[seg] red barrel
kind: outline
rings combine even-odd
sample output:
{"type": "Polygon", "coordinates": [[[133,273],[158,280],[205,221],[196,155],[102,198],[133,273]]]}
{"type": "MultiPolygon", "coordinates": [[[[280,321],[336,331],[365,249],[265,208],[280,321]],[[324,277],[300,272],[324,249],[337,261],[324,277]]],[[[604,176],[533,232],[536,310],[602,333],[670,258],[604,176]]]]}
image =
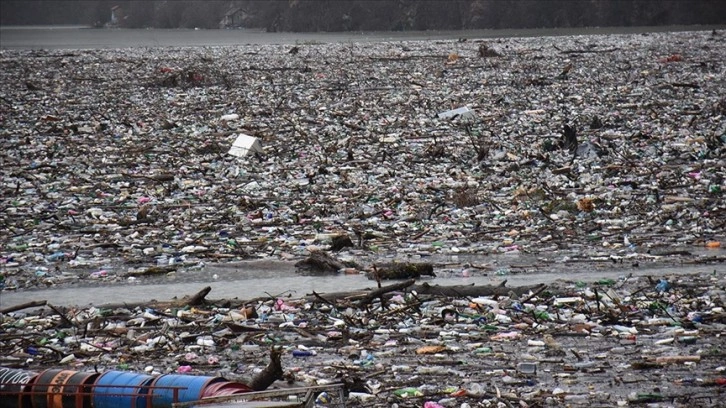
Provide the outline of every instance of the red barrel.
{"type": "Polygon", "coordinates": [[[25,393],[32,387],[32,383],[36,377],[37,373],[28,371],[4,367],[0,367],[0,401],[3,401],[2,407],[15,408],[30,407],[30,395],[25,393]]]}
{"type": "Polygon", "coordinates": [[[33,394],[31,399],[32,403],[32,408],[91,408],[91,397],[90,399],[91,386],[99,374],[91,372],[83,372],[71,370],[55,369],[49,369],[44,371],[37,376],[32,389],[33,394]]]}
{"type": "Polygon", "coordinates": [[[245,393],[254,391],[250,387],[245,384],[237,382],[227,381],[217,382],[209,385],[204,389],[203,393],[202,398],[223,396],[239,394],[245,393]]]}

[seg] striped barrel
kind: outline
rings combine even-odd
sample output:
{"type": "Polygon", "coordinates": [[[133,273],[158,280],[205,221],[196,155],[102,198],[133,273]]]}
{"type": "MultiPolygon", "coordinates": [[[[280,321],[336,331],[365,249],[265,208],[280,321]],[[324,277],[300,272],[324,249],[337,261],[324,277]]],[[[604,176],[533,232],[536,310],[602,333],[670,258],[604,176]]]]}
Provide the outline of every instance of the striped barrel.
{"type": "Polygon", "coordinates": [[[56,369],[49,369],[38,374],[32,387],[31,408],[91,408],[90,392],[92,383],[99,374],[92,372],[85,372],[72,370],[56,369]]]}
{"type": "Polygon", "coordinates": [[[30,395],[25,393],[30,390],[34,381],[37,376],[37,373],[29,371],[4,367],[0,367],[0,401],[3,401],[2,407],[13,408],[31,407],[30,395]]]}

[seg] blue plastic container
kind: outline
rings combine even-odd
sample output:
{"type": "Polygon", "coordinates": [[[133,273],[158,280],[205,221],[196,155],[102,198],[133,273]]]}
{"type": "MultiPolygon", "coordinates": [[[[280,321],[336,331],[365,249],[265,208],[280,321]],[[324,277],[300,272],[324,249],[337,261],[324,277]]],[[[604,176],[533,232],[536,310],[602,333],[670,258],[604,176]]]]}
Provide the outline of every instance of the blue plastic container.
{"type": "Polygon", "coordinates": [[[146,408],[150,384],[154,381],[154,377],[144,374],[119,371],[109,371],[104,373],[98,378],[94,384],[93,393],[93,407],[100,408],[146,408]]]}
{"type": "Polygon", "coordinates": [[[152,395],[152,408],[171,408],[173,402],[187,402],[200,400],[203,396],[206,388],[210,385],[219,382],[227,381],[221,377],[202,376],[171,374],[158,376],[153,382],[151,391],[152,395]],[[153,388],[155,387],[178,387],[177,396],[178,400],[174,400],[174,388],[153,388]]]}

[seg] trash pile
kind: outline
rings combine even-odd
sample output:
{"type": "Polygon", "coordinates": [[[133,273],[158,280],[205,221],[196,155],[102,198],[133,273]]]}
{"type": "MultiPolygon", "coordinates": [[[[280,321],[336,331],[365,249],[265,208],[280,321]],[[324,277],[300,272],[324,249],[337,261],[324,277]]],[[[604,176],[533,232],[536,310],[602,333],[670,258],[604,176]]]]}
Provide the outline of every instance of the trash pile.
{"type": "MultiPolygon", "coordinates": [[[[78,308],[46,307],[3,314],[0,338],[0,365],[32,370],[53,366],[71,370],[143,373],[151,376],[184,374],[225,378],[255,387],[249,379],[265,372],[269,354],[279,353],[281,369],[271,377],[271,391],[344,384],[346,406],[451,407],[623,406],[722,407],[726,383],[726,311],[726,276],[723,270],[701,275],[646,277],[625,276],[591,282],[561,280],[554,284],[521,287],[491,286],[441,286],[409,280],[358,292],[314,293],[301,298],[207,299],[208,290],[169,302],[78,308]]],[[[327,395],[314,394],[317,406],[329,406],[327,395]]]]}
{"type": "Polygon", "coordinates": [[[724,32],[715,31],[567,37],[439,40],[420,41],[187,48],[146,48],[68,51],[0,51],[0,146],[0,230],[0,269],[5,289],[44,287],[82,281],[124,282],[199,268],[211,263],[253,258],[298,259],[317,249],[329,249],[331,235],[346,234],[359,250],[369,254],[540,254],[554,261],[611,260],[723,263],[725,147],[724,32]]]}

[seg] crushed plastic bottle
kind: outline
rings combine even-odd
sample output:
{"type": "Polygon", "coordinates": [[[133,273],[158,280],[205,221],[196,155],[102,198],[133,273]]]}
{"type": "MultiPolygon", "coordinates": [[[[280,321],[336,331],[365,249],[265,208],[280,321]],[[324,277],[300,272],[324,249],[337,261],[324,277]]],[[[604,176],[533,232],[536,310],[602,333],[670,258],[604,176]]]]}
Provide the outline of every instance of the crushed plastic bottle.
{"type": "Polygon", "coordinates": [[[667,292],[670,288],[670,284],[667,279],[660,279],[658,284],[656,286],[656,290],[659,292],[667,292]]]}
{"type": "Polygon", "coordinates": [[[308,350],[293,350],[292,354],[294,358],[295,357],[308,357],[313,356],[316,354],[312,351],[308,350]]]}
{"type": "Polygon", "coordinates": [[[420,397],[424,395],[418,388],[412,387],[407,387],[405,388],[397,389],[392,393],[396,396],[402,398],[420,397]]]}
{"type": "Polygon", "coordinates": [[[332,402],[332,398],[330,396],[327,392],[322,392],[316,397],[315,401],[315,405],[324,405],[328,404],[332,402]]]}

